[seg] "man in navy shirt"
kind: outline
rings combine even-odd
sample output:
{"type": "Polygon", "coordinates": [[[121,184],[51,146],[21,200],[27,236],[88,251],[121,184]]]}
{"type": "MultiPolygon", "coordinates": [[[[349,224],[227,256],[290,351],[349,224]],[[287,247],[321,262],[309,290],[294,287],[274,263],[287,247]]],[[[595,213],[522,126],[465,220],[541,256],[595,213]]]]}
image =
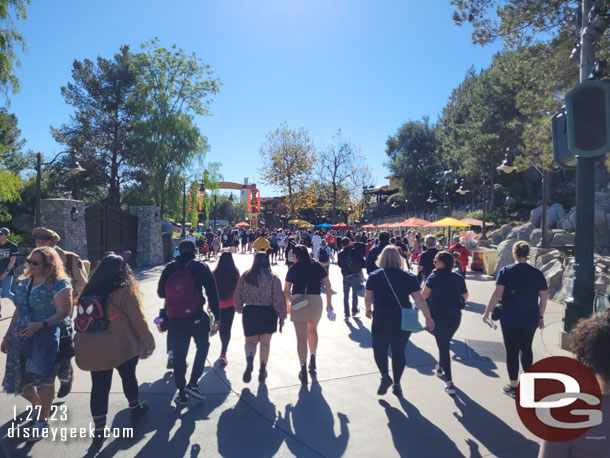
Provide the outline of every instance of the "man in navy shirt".
{"type": "Polygon", "coordinates": [[[434,260],[436,256],[439,251],[436,248],[436,240],[434,236],[428,235],[425,239],[425,243],[427,250],[420,254],[418,269],[419,273],[420,281],[425,281],[430,274],[434,268],[434,260]]]}
{"type": "Polygon", "coordinates": [[[385,232],[380,232],[379,239],[380,243],[371,249],[369,252],[366,263],[366,269],[368,274],[378,269],[376,262],[380,254],[383,250],[389,243],[390,238],[389,233],[385,232]]]}

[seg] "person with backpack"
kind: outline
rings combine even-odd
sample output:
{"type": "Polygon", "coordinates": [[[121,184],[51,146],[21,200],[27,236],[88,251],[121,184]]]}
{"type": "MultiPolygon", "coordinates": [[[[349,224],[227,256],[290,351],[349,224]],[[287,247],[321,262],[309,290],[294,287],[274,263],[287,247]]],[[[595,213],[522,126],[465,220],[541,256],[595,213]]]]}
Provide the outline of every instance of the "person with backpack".
{"type": "Polygon", "coordinates": [[[322,266],[324,266],[327,272],[329,271],[330,260],[332,256],[332,251],[327,245],[327,241],[323,239],[320,246],[315,254],[315,257],[322,266]]]}
{"type": "Polygon", "coordinates": [[[187,395],[199,400],[205,399],[198,388],[198,381],[202,374],[209,347],[210,318],[205,312],[203,306],[206,301],[202,291],[204,287],[208,302],[208,306],[214,316],[212,331],[217,331],[220,326],[220,314],[218,294],[214,278],[208,266],[195,260],[195,244],[189,240],[182,240],[179,245],[180,254],[176,260],[167,265],[163,271],[159,280],[157,293],[160,297],[165,299],[165,307],[168,318],[171,343],[174,359],[174,377],[178,393],[173,401],[179,406],[184,406],[188,403],[187,395]],[[188,386],[185,379],[186,367],[186,358],[191,338],[195,341],[197,349],[188,386]]]}
{"type": "Polygon", "coordinates": [[[219,333],[221,341],[221,353],[219,359],[221,365],[226,366],[228,362],[227,355],[228,346],[231,336],[231,329],[234,318],[235,311],[234,304],[234,294],[237,283],[240,277],[239,270],[236,268],[232,254],[224,251],[221,255],[216,268],[213,273],[218,292],[219,299],[221,326],[220,324],[219,333]]]}
{"type": "Polygon", "coordinates": [[[368,274],[369,274],[378,269],[376,262],[378,257],[386,246],[389,245],[390,240],[390,236],[388,232],[381,232],[379,235],[379,244],[375,245],[369,252],[366,259],[366,269],[368,274]]]}
{"type": "Polygon", "coordinates": [[[347,323],[350,317],[349,296],[350,289],[352,292],[352,316],[356,316],[359,312],[358,301],[358,291],[360,287],[362,271],[366,263],[359,250],[352,246],[349,238],[345,237],[341,240],[342,249],[338,255],[338,266],[340,267],[343,278],[344,317],[347,323]]]}
{"type": "Polygon", "coordinates": [[[76,364],[80,369],[91,373],[92,384],[90,398],[90,407],[95,427],[94,448],[100,448],[106,438],[108,402],[114,369],[117,369],[122,381],[123,392],[128,402],[131,420],[135,421],[144,415],[149,409],[148,402],[140,401],[136,369],[139,359],[147,359],[155,349],[154,337],[149,330],[136,280],[132,270],[121,255],[109,254],[101,261],[78,300],[75,322],[76,335],[74,339],[76,364]]]}

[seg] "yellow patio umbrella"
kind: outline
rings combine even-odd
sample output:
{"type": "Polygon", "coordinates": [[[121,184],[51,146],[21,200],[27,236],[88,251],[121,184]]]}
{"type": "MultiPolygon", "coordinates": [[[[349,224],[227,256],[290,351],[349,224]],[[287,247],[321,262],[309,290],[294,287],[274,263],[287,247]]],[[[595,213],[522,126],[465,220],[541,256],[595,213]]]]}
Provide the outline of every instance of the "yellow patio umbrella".
{"type": "Polygon", "coordinates": [[[446,217],[442,219],[425,225],[422,227],[466,227],[469,225],[454,218],[450,217],[446,217]]]}
{"type": "Polygon", "coordinates": [[[310,228],[314,226],[314,225],[304,220],[300,219],[294,219],[289,221],[289,224],[295,225],[300,228],[310,228]]]}

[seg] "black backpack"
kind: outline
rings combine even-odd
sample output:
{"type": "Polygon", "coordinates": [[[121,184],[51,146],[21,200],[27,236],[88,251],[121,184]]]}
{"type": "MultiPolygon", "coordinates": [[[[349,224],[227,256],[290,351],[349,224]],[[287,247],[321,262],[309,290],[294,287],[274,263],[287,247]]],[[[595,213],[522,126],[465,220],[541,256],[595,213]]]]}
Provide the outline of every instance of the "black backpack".
{"type": "Polygon", "coordinates": [[[77,309],[77,315],[74,321],[75,325],[75,331],[83,333],[92,333],[104,331],[108,328],[111,322],[124,313],[124,312],[118,313],[111,317],[107,317],[102,303],[102,299],[98,296],[87,296],[79,298],[77,309]]]}
{"type": "Polygon", "coordinates": [[[318,254],[319,258],[319,262],[323,263],[327,263],[329,260],[328,249],[325,247],[321,247],[319,250],[318,254]]]}

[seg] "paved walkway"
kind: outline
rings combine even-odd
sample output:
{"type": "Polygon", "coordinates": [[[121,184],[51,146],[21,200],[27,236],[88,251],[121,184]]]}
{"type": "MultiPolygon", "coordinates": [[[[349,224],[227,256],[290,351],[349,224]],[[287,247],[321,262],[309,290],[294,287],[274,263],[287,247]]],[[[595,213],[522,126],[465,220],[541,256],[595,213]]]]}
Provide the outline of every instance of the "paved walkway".
{"type": "MultiPolygon", "coordinates": [[[[165,335],[158,333],[152,322],[162,304],[156,296],[156,285],[162,266],[138,271],[147,316],[157,341],[157,349],[152,357],[139,363],[137,372],[142,397],[151,403],[151,411],[134,429],[134,438],[108,440],[98,456],[161,457],[269,457],[273,456],[324,457],[368,457],[372,456],[453,457],[465,456],[536,457],[539,441],[526,430],[518,418],[513,400],[502,394],[501,388],[507,381],[504,352],[499,329],[494,331],[482,323],[480,316],[493,289],[492,278],[470,273],[467,282],[471,297],[452,345],[453,369],[457,393],[453,398],[443,391],[443,382],[434,376],[437,352],[433,336],[425,331],[414,335],[406,350],[407,365],[402,382],[405,397],[401,400],[390,393],[382,397],[375,395],[379,380],[371,346],[370,321],[363,316],[347,324],[342,321],[342,285],[339,267],[331,265],[331,282],[336,293],[333,302],[339,319],[334,323],[323,318],[319,326],[318,378],[303,388],[297,378],[299,368],[293,327],[288,322],[283,334],[273,336],[266,384],[258,384],[256,368],[252,383],[244,384],[241,377],[245,364],[241,320],[236,316],[228,355],[229,365],[224,369],[214,362],[219,355],[220,343],[218,336],[212,339],[209,360],[199,386],[207,398],[203,403],[190,399],[188,407],[180,411],[171,404],[175,391],[171,372],[166,371],[165,335]]],[[[27,401],[3,393],[0,397],[0,437],[9,457],[86,457],[90,439],[71,438],[41,441],[33,445],[7,436],[14,410],[18,415],[25,411],[27,401]]],[[[73,392],[60,404],[67,408],[67,421],[54,421],[53,427],[68,428],[88,426],[90,421],[89,405],[90,375],[77,369],[73,392]]],[[[562,353],[558,347],[561,312],[560,304],[550,303],[546,316],[547,328],[535,335],[535,359],[562,353]]],[[[130,427],[127,405],[122,393],[119,376],[115,373],[108,418],[113,428],[130,427]]],[[[0,322],[0,336],[5,334],[13,308],[3,302],[3,318],[0,322]]],[[[235,255],[238,266],[243,273],[251,263],[252,255],[235,255]]],[[[282,263],[273,268],[283,281],[287,269],[282,263]]],[[[4,375],[4,361],[2,357],[0,377],[4,375]]],[[[191,348],[190,362],[195,354],[191,348]]]]}

